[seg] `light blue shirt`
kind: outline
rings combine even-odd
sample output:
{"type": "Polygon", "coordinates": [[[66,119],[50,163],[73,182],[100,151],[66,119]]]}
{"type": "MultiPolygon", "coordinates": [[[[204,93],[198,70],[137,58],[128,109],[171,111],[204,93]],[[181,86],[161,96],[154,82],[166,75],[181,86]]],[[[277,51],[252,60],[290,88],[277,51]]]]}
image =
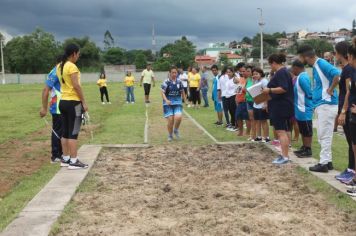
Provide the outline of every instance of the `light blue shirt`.
{"type": "Polygon", "coordinates": [[[338,105],[338,96],[336,88],[333,92],[333,95],[328,95],[327,90],[332,84],[332,82],[335,76],[340,76],[340,70],[339,70],[324,59],[318,58],[315,63],[313,67],[314,86],[313,91],[313,102],[315,107],[326,104],[333,105],[338,105]]]}
{"type": "Polygon", "coordinates": [[[313,114],[313,103],[312,96],[311,81],[307,72],[302,72],[297,78],[294,87],[294,100],[295,116],[298,121],[307,121],[312,120],[313,114]]]}

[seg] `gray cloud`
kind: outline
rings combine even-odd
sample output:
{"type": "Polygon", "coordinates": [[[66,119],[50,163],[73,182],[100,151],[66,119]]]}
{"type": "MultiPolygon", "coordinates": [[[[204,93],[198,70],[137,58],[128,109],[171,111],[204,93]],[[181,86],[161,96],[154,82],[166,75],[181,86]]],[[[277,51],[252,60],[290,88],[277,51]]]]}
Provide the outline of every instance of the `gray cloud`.
{"type": "Polygon", "coordinates": [[[50,0],[0,0],[0,29],[14,36],[20,35],[32,32],[35,27],[40,27],[54,34],[59,41],[69,37],[89,36],[101,46],[105,30],[109,29],[119,46],[127,48],[150,48],[151,40],[151,27],[154,22],[156,30],[158,47],[177,39],[182,35],[186,35],[200,47],[206,46],[207,43],[217,41],[229,41],[241,38],[246,35],[251,37],[259,31],[257,23],[259,15],[256,7],[262,7],[264,11],[264,16],[266,23],[266,32],[285,31],[289,32],[301,29],[307,29],[311,31],[321,31],[336,30],[343,27],[351,28],[351,22],[356,16],[356,0],[343,0],[338,2],[326,0],[317,0],[309,1],[305,0],[293,1],[271,0],[266,1],[260,0],[239,1],[233,0],[225,0],[217,1],[213,0],[195,1],[182,0],[178,1],[160,0],[103,0],[99,1],[71,0],[54,1],[50,0]]]}

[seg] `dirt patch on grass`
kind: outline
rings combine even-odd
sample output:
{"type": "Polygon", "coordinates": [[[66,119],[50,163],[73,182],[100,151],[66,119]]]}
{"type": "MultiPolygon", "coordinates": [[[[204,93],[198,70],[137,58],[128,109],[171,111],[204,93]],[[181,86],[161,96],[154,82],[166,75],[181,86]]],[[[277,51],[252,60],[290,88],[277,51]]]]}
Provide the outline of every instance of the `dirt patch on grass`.
{"type": "MultiPolygon", "coordinates": [[[[23,139],[14,139],[0,144],[0,199],[4,196],[23,178],[31,175],[40,169],[44,165],[50,163],[51,151],[50,130],[48,127],[32,133],[23,139]]],[[[80,141],[89,140],[91,136],[90,131],[94,130],[98,127],[92,126],[83,128],[80,135],[80,141]]]]}
{"type": "Polygon", "coordinates": [[[74,206],[72,214],[76,216],[61,225],[58,235],[251,235],[352,235],[356,232],[355,217],[339,210],[327,203],[325,197],[309,188],[298,174],[295,166],[291,164],[280,168],[270,165],[273,155],[268,149],[247,144],[239,146],[220,146],[212,145],[200,147],[182,146],[164,146],[141,150],[135,149],[106,150],[101,154],[92,170],[91,176],[95,176],[95,181],[91,178],[91,188],[87,191],[80,190],[73,199],[74,206]]]}

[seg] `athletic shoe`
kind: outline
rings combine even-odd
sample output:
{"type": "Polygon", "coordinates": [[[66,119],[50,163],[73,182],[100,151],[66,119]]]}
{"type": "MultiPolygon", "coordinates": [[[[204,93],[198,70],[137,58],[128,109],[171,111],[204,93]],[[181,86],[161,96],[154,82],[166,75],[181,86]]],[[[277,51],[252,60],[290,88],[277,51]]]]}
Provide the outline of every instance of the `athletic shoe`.
{"type": "Polygon", "coordinates": [[[349,196],[356,197],[356,189],[349,189],[351,190],[347,190],[347,193],[349,196]]]}
{"type": "Polygon", "coordinates": [[[131,104],[134,104],[136,102],[131,102],[131,104]]]}
{"type": "Polygon", "coordinates": [[[248,141],[252,141],[255,140],[251,137],[250,137],[246,140],[248,141]]]}
{"type": "Polygon", "coordinates": [[[352,179],[349,183],[346,183],[346,188],[349,189],[356,189],[356,181],[352,179]]]}
{"type": "Polygon", "coordinates": [[[128,100],[127,102],[126,100],[126,104],[129,104],[128,100]]]}
{"type": "Polygon", "coordinates": [[[172,142],[173,140],[173,136],[171,135],[169,135],[167,140],[169,141],[167,142],[172,142]]]}
{"type": "Polygon", "coordinates": [[[61,162],[61,167],[68,167],[70,163],[70,159],[69,158],[66,162],[62,157],[61,162]]]}
{"type": "Polygon", "coordinates": [[[177,139],[180,139],[179,130],[177,129],[173,131],[175,132],[174,133],[177,139]]]}
{"type": "Polygon", "coordinates": [[[62,158],[60,157],[51,157],[51,162],[52,164],[59,163],[61,162],[62,158]]]}
{"type": "Polygon", "coordinates": [[[256,138],[251,141],[253,142],[262,142],[262,138],[260,137],[256,137],[256,138]]]}
{"type": "Polygon", "coordinates": [[[213,124],[216,125],[220,122],[218,121],[217,121],[213,124]]]}
{"type": "Polygon", "coordinates": [[[225,128],[227,128],[231,127],[231,124],[229,123],[228,122],[225,126],[225,128]]]}
{"type": "Polygon", "coordinates": [[[275,146],[280,146],[280,141],[278,140],[273,140],[271,144],[275,146]]]}
{"type": "Polygon", "coordinates": [[[297,155],[301,153],[305,150],[305,147],[303,146],[301,146],[299,150],[293,151],[294,154],[297,155]]]}
{"type": "Polygon", "coordinates": [[[189,108],[191,108],[191,105],[189,104],[186,106],[189,108]]]}
{"type": "Polygon", "coordinates": [[[312,152],[310,148],[305,148],[304,151],[298,153],[295,155],[299,158],[307,158],[312,157],[312,152]]]}
{"type": "Polygon", "coordinates": [[[355,173],[354,173],[350,171],[351,172],[348,172],[343,176],[338,179],[340,181],[343,183],[349,183],[354,179],[355,175],[355,173]]]}
{"type": "Polygon", "coordinates": [[[105,105],[105,102],[102,102],[102,105],[105,105]]]}
{"type": "Polygon", "coordinates": [[[340,181],[346,178],[352,174],[350,173],[354,173],[351,171],[348,170],[350,169],[347,169],[345,170],[341,173],[340,174],[335,176],[335,179],[340,180],[340,181]]]}
{"type": "Polygon", "coordinates": [[[310,167],[309,166],[309,171],[316,172],[327,173],[329,169],[328,170],[328,166],[329,165],[325,164],[324,165],[319,163],[314,166],[310,167]]]}
{"type": "Polygon", "coordinates": [[[287,164],[289,161],[290,160],[281,156],[279,156],[271,163],[274,164],[278,165],[287,164]]]}
{"type": "Polygon", "coordinates": [[[223,124],[223,122],[217,122],[216,125],[218,126],[222,126],[223,124]]]}
{"type": "Polygon", "coordinates": [[[77,159],[77,161],[74,163],[70,162],[68,168],[68,169],[73,170],[80,169],[84,169],[88,168],[88,165],[83,163],[79,161],[79,159],[77,159]]]}
{"type": "Polygon", "coordinates": [[[265,143],[269,143],[271,141],[269,137],[267,137],[263,139],[262,142],[265,143]]]}
{"type": "Polygon", "coordinates": [[[332,162],[328,162],[328,165],[327,163],[328,170],[333,170],[334,169],[333,166],[332,162]]]}
{"type": "Polygon", "coordinates": [[[343,178],[344,178],[345,175],[349,172],[348,169],[345,169],[344,171],[334,177],[338,180],[339,180],[343,178]]]}
{"type": "Polygon", "coordinates": [[[111,104],[111,102],[108,102],[108,104],[111,104]]]}

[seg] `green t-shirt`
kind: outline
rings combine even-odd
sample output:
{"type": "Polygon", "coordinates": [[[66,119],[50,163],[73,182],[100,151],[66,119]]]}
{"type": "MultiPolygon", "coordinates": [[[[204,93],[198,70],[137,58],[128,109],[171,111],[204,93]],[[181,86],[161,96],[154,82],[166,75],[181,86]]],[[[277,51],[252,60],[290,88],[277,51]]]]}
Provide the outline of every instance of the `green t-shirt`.
{"type": "MultiPolygon", "coordinates": [[[[252,79],[253,78],[248,78],[246,84],[246,89],[247,89],[252,86],[254,85],[254,83],[252,79]]],[[[247,102],[254,102],[253,98],[247,91],[245,97],[247,102]]]]}

